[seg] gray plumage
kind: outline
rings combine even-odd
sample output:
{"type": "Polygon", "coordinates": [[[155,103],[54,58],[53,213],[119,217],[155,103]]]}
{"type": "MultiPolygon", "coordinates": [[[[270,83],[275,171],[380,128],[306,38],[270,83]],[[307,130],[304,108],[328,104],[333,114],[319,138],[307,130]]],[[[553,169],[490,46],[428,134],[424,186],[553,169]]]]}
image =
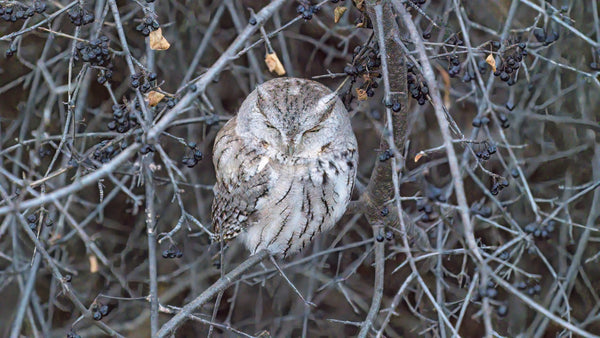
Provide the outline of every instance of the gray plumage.
{"type": "Polygon", "coordinates": [[[252,253],[267,248],[271,254],[285,256],[299,251],[319,233],[330,230],[343,214],[348,204],[354,183],[358,158],[356,141],[347,112],[337,95],[320,83],[309,80],[293,78],[279,78],[264,83],[251,93],[242,104],[237,115],[218,132],[213,150],[217,181],[214,188],[215,197],[212,212],[215,240],[229,240],[239,236],[252,253]]]}

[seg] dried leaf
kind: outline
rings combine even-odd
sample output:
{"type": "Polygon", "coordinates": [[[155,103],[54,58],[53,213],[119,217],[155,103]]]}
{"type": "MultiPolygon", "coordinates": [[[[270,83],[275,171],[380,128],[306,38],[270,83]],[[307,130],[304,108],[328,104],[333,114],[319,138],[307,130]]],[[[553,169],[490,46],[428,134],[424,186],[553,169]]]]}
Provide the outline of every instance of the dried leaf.
{"type": "Polygon", "coordinates": [[[96,256],[92,255],[90,255],[89,258],[90,268],[90,272],[92,273],[96,273],[98,270],[98,262],[96,256]]]}
{"type": "Polygon", "coordinates": [[[492,68],[493,72],[496,72],[497,68],[496,67],[496,63],[495,59],[492,54],[489,54],[486,59],[486,61],[492,68]]]}
{"type": "Polygon", "coordinates": [[[354,0],[354,3],[358,10],[362,11],[364,8],[364,0],[354,0]]]}
{"type": "Polygon", "coordinates": [[[334,22],[337,23],[339,22],[343,14],[346,12],[347,8],[348,7],[339,6],[334,9],[334,22]]]}
{"type": "Polygon", "coordinates": [[[364,101],[368,99],[368,97],[366,91],[366,90],[360,88],[356,88],[357,98],[360,101],[364,101]]]}
{"type": "Polygon", "coordinates": [[[163,29],[159,28],[157,30],[150,32],[149,37],[150,46],[152,50],[167,50],[170,46],[170,44],[162,34],[162,30],[163,29]]]}
{"type": "Polygon", "coordinates": [[[286,72],[276,53],[267,53],[265,58],[265,62],[270,72],[274,73],[280,76],[284,75],[286,72]]]}
{"type": "Polygon", "coordinates": [[[421,151],[415,156],[414,160],[415,164],[417,162],[423,157],[427,156],[427,154],[425,152],[421,151]]]}
{"type": "Polygon", "coordinates": [[[444,85],[444,104],[448,110],[449,109],[450,109],[452,101],[451,100],[450,93],[451,83],[450,78],[448,73],[445,69],[440,66],[436,64],[436,68],[440,73],[441,74],[444,85]]]}
{"type": "Polygon", "coordinates": [[[365,28],[366,26],[366,20],[363,15],[363,17],[362,20],[358,23],[357,23],[355,27],[358,28],[365,28]]]}
{"type": "Polygon", "coordinates": [[[165,96],[165,95],[157,91],[151,91],[147,94],[147,98],[149,106],[153,107],[157,105],[165,96]]]}

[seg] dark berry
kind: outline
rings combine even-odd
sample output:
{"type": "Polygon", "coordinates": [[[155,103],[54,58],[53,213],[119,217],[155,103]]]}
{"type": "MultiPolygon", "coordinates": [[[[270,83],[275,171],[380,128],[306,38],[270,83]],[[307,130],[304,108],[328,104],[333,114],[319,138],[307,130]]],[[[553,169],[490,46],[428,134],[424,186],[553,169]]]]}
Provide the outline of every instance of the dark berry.
{"type": "Polygon", "coordinates": [[[538,42],[544,42],[546,39],[546,34],[543,28],[538,28],[540,27],[533,29],[533,33],[538,42]]]}
{"type": "Polygon", "coordinates": [[[514,101],[510,100],[506,103],[505,107],[506,105],[506,107],[509,111],[513,111],[515,107],[514,101]]]}
{"type": "Polygon", "coordinates": [[[501,317],[505,317],[507,315],[508,311],[508,309],[507,305],[503,304],[499,306],[498,305],[497,311],[496,309],[498,315],[501,317]]]}

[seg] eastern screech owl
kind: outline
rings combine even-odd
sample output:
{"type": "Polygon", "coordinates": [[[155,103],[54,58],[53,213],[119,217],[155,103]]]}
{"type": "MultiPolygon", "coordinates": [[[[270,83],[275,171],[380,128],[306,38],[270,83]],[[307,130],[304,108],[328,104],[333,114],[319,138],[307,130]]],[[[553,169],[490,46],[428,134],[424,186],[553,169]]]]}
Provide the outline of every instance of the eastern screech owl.
{"type": "Polygon", "coordinates": [[[253,254],[265,248],[273,255],[285,256],[299,251],[318,234],[332,228],[345,212],[354,184],[358,160],[357,143],[346,109],[336,94],[320,83],[310,80],[294,78],[278,78],[259,85],[243,102],[237,115],[227,122],[216,136],[213,159],[216,172],[215,197],[212,209],[212,218],[214,229],[214,240],[229,240],[239,236],[246,246],[253,254]]]}

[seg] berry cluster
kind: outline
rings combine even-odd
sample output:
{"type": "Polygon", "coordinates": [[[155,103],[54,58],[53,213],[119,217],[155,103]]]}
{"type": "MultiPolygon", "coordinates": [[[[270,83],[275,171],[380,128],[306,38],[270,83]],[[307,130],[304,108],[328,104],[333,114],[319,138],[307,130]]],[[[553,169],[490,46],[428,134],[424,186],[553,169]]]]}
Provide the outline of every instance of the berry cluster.
{"type": "Polygon", "coordinates": [[[298,14],[301,14],[303,19],[307,21],[312,19],[313,15],[314,14],[318,13],[320,11],[320,7],[315,5],[311,5],[308,3],[304,3],[306,4],[301,4],[297,6],[296,10],[298,14]]]}
{"type": "Polygon", "coordinates": [[[86,25],[93,22],[95,18],[94,13],[84,8],[80,5],[77,5],[70,10],[69,9],[68,15],[70,20],[75,26],[79,26],[86,25]]]}
{"type": "Polygon", "coordinates": [[[108,305],[104,305],[95,303],[92,306],[92,311],[93,319],[97,321],[101,320],[104,316],[108,315],[109,311],[110,310],[108,305]]]}
{"type": "Polygon", "coordinates": [[[41,14],[46,10],[46,6],[45,2],[37,1],[31,6],[27,6],[19,4],[0,4],[0,18],[7,22],[15,22],[18,20],[23,20],[27,19],[31,17],[36,13],[41,14]]]}
{"type": "Polygon", "coordinates": [[[113,76],[112,63],[110,63],[107,68],[108,69],[100,69],[99,73],[98,71],[97,81],[99,84],[103,84],[108,81],[111,81],[113,76]]]}
{"type": "MultiPolygon", "coordinates": [[[[29,214],[26,219],[31,230],[35,230],[37,228],[38,222],[38,216],[35,214],[29,214]]],[[[45,218],[44,224],[45,226],[50,227],[54,225],[54,222],[52,218],[48,217],[45,218]]]]}
{"type": "Polygon", "coordinates": [[[501,127],[504,129],[506,129],[510,127],[510,124],[506,115],[502,113],[499,113],[498,116],[498,118],[501,124],[501,127]]]}
{"type": "Polygon", "coordinates": [[[485,126],[489,124],[490,120],[487,116],[486,116],[479,118],[480,117],[475,117],[472,122],[473,127],[480,128],[481,126],[485,126]]]}
{"type": "Polygon", "coordinates": [[[493,143],[489,143],[486,141],[483,142],[484,149],[477,151],[476,154],[477,157],[482,160],[485,161],[489,160],[490,156],[497,152],[497,147],[493,143]]]}
{"type": "MultiPolygon", "coordinates": [[[[128,131],[133,128],[137,127],[139,124],[137,119],[136,114],[141,116],[141,111],[136,111],[136,113],[132,113],[127,105],[112,105],[113,115],[113,121],[110,121],[107,126],[109,130],[115,130],[120,133],[124,133],[128,131]]],[[[136,103],[136,108],[139,109],[139,104],[136,103]]]]}
{"type": "Polygon", "coordinates": [[[407,65],[407,79],[408,89],[413,99],[417,100],[419,105],[424,105],[428,97],[429,89],[427,83],[420,81],[417,75],[416,67],[412,63],[408,62],[407,65]]]}
{"type": "Polygon", "coordinates": [[[421,218],[422,221],[427,222],[433,221],[434,218],[432,214],[433,212],[433,206],[425,200],[420,200],[417,204],[417,210],[423,212],[423,214],[421,218]]]}
{"type": "Polygon", "coordinates": [[[396,101],[386,100],[385,102],[385,106],[388,108],[392,109],[392,111],[397,112],[399,112],[400,111],[402,107],[400,102],[396,101]]]}
{"type": "Polygon", "coordinates": [[[439,188],[432,184],[428,182],[426,184],[425,190],[425,194],[428,199],[433,202],[438,202],[443,203],[447,202],[443,189],[439,188]]]}
{"type": "Polygon", "coordinates": [[[470,82],[471,80],[475,79],[475,75],[470,65],[467,65],[467,69],[464,73],[463,78],[462,76],[462,81],[466,83],[466,82],[470,82]]]}
{"type": "Polygon", "coordinates": [[[526,44],[521,42],[517,46],[512,54],[502,59],[501,65],[496,68],[494,75],[498,77],[509,85],[515,85],[517,76],[517,71],[520,67],[520,63],[524,57],[528,54],[526,50],[526,44]]]}
{"type": "Polygon", "coordinates": [[[167,98],[166,105],[168,109],[172,108],[177,104],[178,100],[176,98],[172,97],[171,96],[168,100],[167,98]]]}
{"type": "Polygon", "coordinates": [[[492,210],[489,206],[481,205],[474,205],[470,208],[470,212],[475,215],[480,215],[481,217],[488,218],[492,215],[492,210]]]}
{"type": "Polygon", "coordinates": [[[494,182],[490,190],[491,194],[493,195],[497,195],[500,191],[509,186],[509,184],[508,180],[503,178],[500,180],[499,181],[494,178],[494,182]]]}
{"type": "Polygon", "coordinates": [[[182,251],[180,250],[176,247],[172,245],[172,246],[169,247],[169,249],[164,250],[162,254],[162,257],[166,259],[181,258],[183,255],[182,251]]]}
{"type": "Polygon", "coordinates": [[[547,46],[548,45],[558,40],[559,36],[559,34],[557,31],[553,30],[549,33],[543,28],[538,27],[533,30],[533,34],[537,41],[542,43],[547,46]]]}
{"type": "Polygon", "coordinates": [[[541,290],[541,286],[537,283],[530,285],[527,283],[523,281],[516,283],[515,287],[520,290],[526,290],[526,293],[531,296],[540,294],[541,290]]]}
{"type": "Polygon", "coordinates": [[[120,146],[121,147],[111,144],[110,145],[108,140],[102,140],[96,147],[93,153],[93,159],[101,163],[107,163],[115,156],[120,153],[120,151],[127,147],[127,142],[122,142],[120,146]]]}
{"type": "Polygon", "coordinates": [[[134,28],[143,35],[148,36],[152,31],[157,30],[160,26],[158,22],[152,17],[148,15],[146,16],[145,16],[141,23],[134,28]]]}
{"type": "Polygon", "coordinates": [[[35,230],[37,228],[37,224],[38,218],[36,214],[29,214],[27,217],[27,221],[29,226],[31,230],[35,230]]]}
{"type": "Polygon", "coordinates": [[[130,83],[132,88],[139,88],[142,93],[146,93],[156,86],[157,74],[155,73],[146,74],[140,73],[136,73],[130,76],[131,81],[130,83]]]}
{"type": "Polygon", "coordinates": [[[549,238],[551,234],[554,230],[556,225],[556,223],[554,220],[550,220],[547,224],[543,224],[541,225],[537,223],[531,223],[525,226],[524,231],[527,233],[532,234],[537,238],[545,239],[549,238]]]}
{"type": "Polygon", "coordinates": [[[50,156],[52,154],[52,150],[47,148],[43,146],[41,146],[38,150],[38,155],[42,158],[46,156],[50,156]]]}
{"type": "Polygon", "coordinates": [[[487,287],[481,287],[479,290],[478,294],[476,294],[475,300],[479,300],[483,298],[490,298],[495,299],[498,295],[498,291],[496,286],[492,281],[488,281],[487,287]]]}
{"type": "Polygon", "coordinates": [[[376,236],[376,241],[381,242],[382,242],[385,240],[391,241],[394,237],[394,233],[390,230],[389,230],[385,232],[385,235],[384,235],[380,233],[376,236]]]}
{"type": "Polygon", "coordinates": [[[394,157],[394,156],[393,152],[389,149],[387,149],[379,155],[379,161],[384,162],[394,157]]]}
{"type": "Polygon", "coordinates": [[[344,72],[348,75],[352,77],[352,83],[355,83],[359,78],[364,82],[357,88],[357,92],[361,92],[368,97],[373,97],[375,94],[375,89],[377,89],[379,85],[374,78],[379,78],[382,76],[379,72],[379,68],[381,65],[381,61],[378,55],[379,52],[377,44],[374,48],[368,47],[364,48],[360,46],[355,47],[352,58],[352,62],[344,68],[344,72]]]}
{"type": "Polygon", "coordinates": [[[86,42],[77,42],[76,47],[77,52],[74,56],[75,61],[81,60],[84,62],[89,62],[92,66],[112,68],[111,59],[111,55],[108,47],[109,45],[109,41],[108,37],[104,36],[100,36],[100,37],[88,43],[86,42]]]}
{"type": "Polygon", "coordinates": [[[448,67],[448,73],[450,77],[456,77],[461,71],[461,64],[459,59],[457,55],[453,55],[450,57],[450,61],[448,67]]]}
{"type": "Polygon", "coordinates": [[[188,143],[189,153],[185,154],[182,160],[183,164],[190,168],[193,168],[199,161],[203,159],[203,153],[197,148],[197,144],[194,142],[190,142],[188,143]]]}

